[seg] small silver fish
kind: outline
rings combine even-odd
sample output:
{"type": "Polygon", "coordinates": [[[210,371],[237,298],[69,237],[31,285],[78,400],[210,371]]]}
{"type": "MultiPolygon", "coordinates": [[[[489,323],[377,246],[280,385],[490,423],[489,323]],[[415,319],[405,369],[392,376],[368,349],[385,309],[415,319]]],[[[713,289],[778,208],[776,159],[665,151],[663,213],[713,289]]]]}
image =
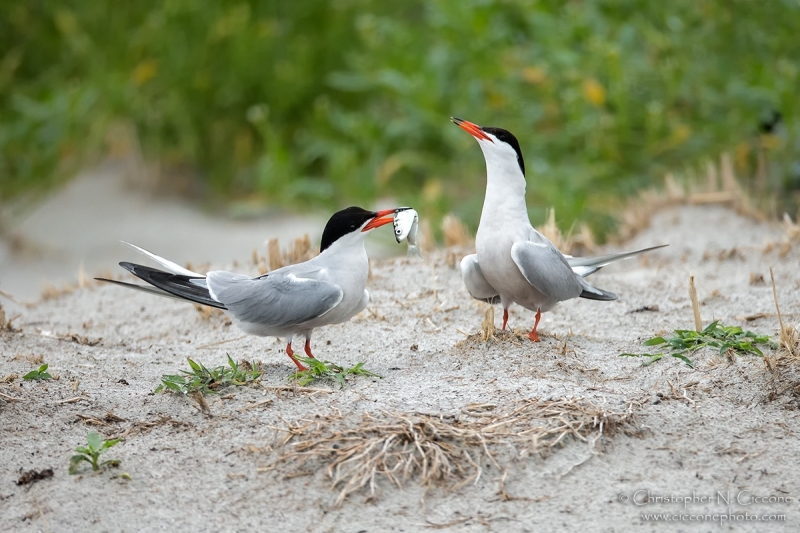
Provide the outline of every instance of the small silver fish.
{"type": "Polygon", "coordinates": [[[398,243],[408,239],[408,256],[414,255],[421,257],[417,244],[418,218],[417,212],[413,209],[409,208],[405,208],[395,213],[393,225],[396,239],[398,243]]]}

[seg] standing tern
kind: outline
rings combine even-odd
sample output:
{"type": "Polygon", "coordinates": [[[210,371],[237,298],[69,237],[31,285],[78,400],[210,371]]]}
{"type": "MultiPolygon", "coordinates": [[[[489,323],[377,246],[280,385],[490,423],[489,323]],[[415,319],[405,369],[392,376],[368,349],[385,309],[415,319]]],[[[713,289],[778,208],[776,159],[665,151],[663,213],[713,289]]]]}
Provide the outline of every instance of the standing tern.
{"type": "Polygon", "coordinates": [[[528,216],[525,198],[526,185],[524,160],[518,142],[513,134],[501,128],[485,127],[457,118],[452,118],[453,122],[471,135],[477,140],[486,161],[487,175],[486,193],[475,241],[476,253],[463,258],[460,265],[463,280],[470,294],[475,298],[492,304],[501,303],[503,307],[503,331],[507,327],[509,305],[515,303],[536,312],[535,323],[528,338],[539,343],[537,328],[543,311],[548,311],[562,301],[578,297],[605,301],[618,299],[616,295],[590,285],[584,278],[610,263],[637,255],[666,245],[596,257],[578,258],[564,255],[543,235],[531,226],[528,216]]]}
{"type": "Polygon", "coordinates": [[[237,327],[248,334],[259,336],[274,336],[287,340],[286,352],[300,371],[307,370],[294,355],[291,342],[295,335],[305,335],[305,353],[312,358],[311,335],[314,328],[345,322],[365,309],[370,299],[366,286],[369,271],[368,259],[364,244],[367,233],[376,228],[393,222],[395,214],[410,208],[389,209],[375,212],[356,207],[350,207],[334,214],[328,221],[322,234],[320,254],[305,262],[284,267],[261,276],[255,277],[224,271],[211,271],[204,275],[185,269],[170,261],[129,243],[125,243],[161,265],[165,271],[123,261],[121,266],[153,287],[100,278],[96,279],[154,294],[206,305],[223,310],[237,327]]]}

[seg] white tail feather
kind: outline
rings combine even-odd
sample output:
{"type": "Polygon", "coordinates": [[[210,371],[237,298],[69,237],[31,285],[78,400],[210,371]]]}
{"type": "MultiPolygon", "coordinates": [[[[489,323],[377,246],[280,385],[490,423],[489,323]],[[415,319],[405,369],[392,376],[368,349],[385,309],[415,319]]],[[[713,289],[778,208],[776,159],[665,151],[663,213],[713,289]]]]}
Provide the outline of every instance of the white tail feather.
{"type": "Polygon", "coordinates": [[[146,256],[166,269],[171,273],[181,275],[193,277],[204,277],[204,275],[191,271],[180,266],[175,263],[154,254],[136,245],[123,241],[120,242],[131,247],[146,256]]]}

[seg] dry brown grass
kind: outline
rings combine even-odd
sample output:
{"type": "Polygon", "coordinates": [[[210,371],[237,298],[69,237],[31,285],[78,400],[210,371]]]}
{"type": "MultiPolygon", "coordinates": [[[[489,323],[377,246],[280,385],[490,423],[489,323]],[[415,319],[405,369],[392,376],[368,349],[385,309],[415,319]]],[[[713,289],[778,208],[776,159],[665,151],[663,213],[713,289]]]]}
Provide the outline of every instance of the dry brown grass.
{"type": "Polygon", "coordinates": [[[568,254],[585,254],[593,252],[598,248],[592,232],[588,225],[581,223],[578,227],[578,233],[574,232],[572,228],[565,234],[561,231],[556,222],[555,208],[552,208],[547,210],[547,217],[545,223],[537,229],[563,253],[568,254]]]}
{"type": "Polygon", "coordinates": [[[788,393],[794,398],[800,398],[800,332],[797,327],[784,321],[779,305],[775,280],[772,268],[770,268],[773,295],[780,326],[779,347],[773,354],[764,355],[765,366],[774,375],[769,383],[771,390],[768,395],[768,400],[772,401],[788,393]]]}
{"type": "Polygon", "coordinates": [[[444,217],[442,223],[443,239],[445,247],[464,246],[471,246],[473,242],[469,232],[463,222],[455,215],[449,214],[444,217]]]}
{"type": "Polygon", "coordinates": [[[418,234],[418,238],[417,238],[420,249],[424,252],[432,252],[435,248],[436,244],[430,224],[427,219],[419,220],[418,234]]]}
{"type": "Polygon", "coordinates": [[[367,491],[370,499],[377,497],[381,478],[400,488],[407,480],[415,479],[425,487],[440,485],[455,490],[480,479],[488,460],[500,473],[504,470],[499,463],[532,455],[544,455],[570,441],[582,441],[594,447],[600,437],[613,435],[617,431],[632,431],[634,426],[633,403],[627,409],[615,411],[582,399],[539,400],[518,400],[501,411],[491,404],[467,405],[459,414],[445,415],[386,412],[376,415],[365,413],[359,419],[332,416],[316,420],[299,421],[282,429],[287,434],[283,444],[292,443],[274,462],[258,471],[269,471],[280,465],[289,465],[293,472],[313,472],[322,464],[334,490],[338,490],[337,505],[356,492],[367,491]]]}
{"type": "Polygon", "coordinates": [[[484,304],[484,313],[479,334],[482,341],[487,341],[491,339],[495,339],[497,329],[494,323],[494,306],[488,304],[484,304]]]}
{"type": "Polygon", "coordinates": [[[571,232],[566,235],[563,234],[556,223],[555,210],[554,208],[550,208],[547,212],[546,222],[537,229],[560,250],[565,253],[570,253],[572,245],[572,236],[571,232]]]}
{"type": "MultiPolygon", "coordinates": [[[[317,255],[312,248],[309,235],[305,234],[304,236],[296,238],[289,247],[282,251],[278,239],[274,238],[268,241],[268,261],[269,271],[273,271],[284,266],[295,264],[309,260],[317,255]]],[[[254,256],[255,262],[259,265],[259,269],[262,275],[267,272],[263,258],[259,258],[257,252],[254,250],[254,256]]]]}
{"type": "Polygon", "coordinates": [[[672,174],[666,174],[663,187],[656,187],[644,190],[627,202],[621,211],[617,238],[622,241],[630,239],[640,231],[649,227],[652,215],[663,208],[675,205],[705,205],[712,204],[725,205],[734,209],[740,214],[759,221],[765,221],[769,217],[752,202],[752,195],[741,186],[734,172],[733,165],[730,155],[726,153],[721,156],[718,165],[712,162],[708,163],[705,175],[688,175],[679,180],[672,174]]]}
{"type": "Polygon", "coordinates": [[[40,297],[40,301],[48,301],[58,299],[74,292],[77,288],[75,285],[67,284],[61,287],[56,287],[48,282],[46,282],[43,289],[40,297]]]}
{"type": "Polygon", "coordinates": [[[229,325],[233,323],[221,309],[199,304],[192,304],[200,316],[202,320],[206,320],[211,321],[212,319],[220,322],[225,325],[229,325]]]}

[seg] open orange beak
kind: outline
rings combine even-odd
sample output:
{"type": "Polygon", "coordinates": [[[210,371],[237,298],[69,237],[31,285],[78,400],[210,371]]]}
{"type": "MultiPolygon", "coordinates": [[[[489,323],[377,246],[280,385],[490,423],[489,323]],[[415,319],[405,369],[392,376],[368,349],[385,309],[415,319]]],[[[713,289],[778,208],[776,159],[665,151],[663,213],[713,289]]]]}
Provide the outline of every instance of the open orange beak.
{"type": "Polygon", "coordinates": [[[480,126],[465,120],[453,117],[452,116],[451,121],[467,132],[469,133],[477,139],[482,140],[487,140],[493,142],[491,138],[486,135],[483,131],[480,126]]]}
{"type": "Polygon", "coordinates": [[[377,211],[373,219],[368,222],[362,230],[362,233],[390,223],[394,222],[394,215],[397,209],[388,209],[390,210],[377,211]]]}

